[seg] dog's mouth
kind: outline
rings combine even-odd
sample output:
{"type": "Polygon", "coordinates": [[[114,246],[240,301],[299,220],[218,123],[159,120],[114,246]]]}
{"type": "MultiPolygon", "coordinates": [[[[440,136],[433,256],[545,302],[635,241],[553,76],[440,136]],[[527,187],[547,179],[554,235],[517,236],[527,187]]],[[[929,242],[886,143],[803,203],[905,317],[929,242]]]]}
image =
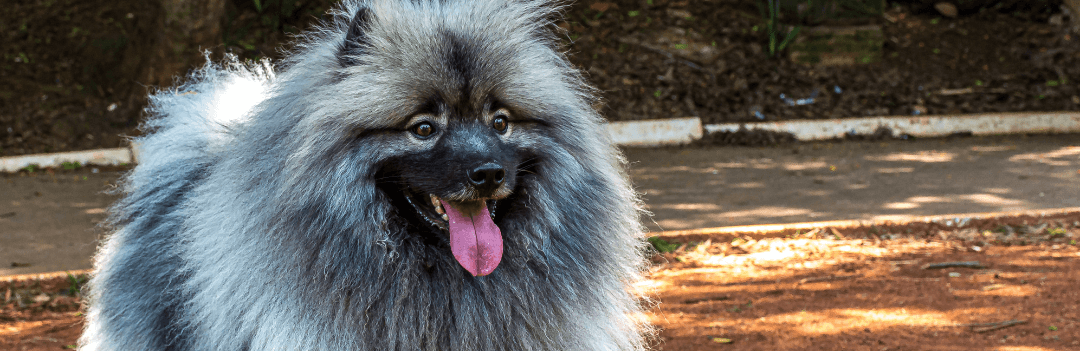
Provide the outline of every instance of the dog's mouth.
{"type": "MultiPolygon", "coordinates": [[[[433,194],[426,194],[405,189],[403,189],[404,197],[420,217],[422,219],[430,225],[445,232],[449,232],[449,216],[444,208],[450,201],[445,200],[433,194]]],[[[471,206],[477,206],[479,201],[483,201],[483,205],[489,210],[487,212],[493,221],[495,217],[495,211],[498,201],[493,199],[470,201],[471,206]]],[[[462,205],[465,202],[457,202],[462,205]]]]}
{"type": "Polygon", "coordinates": [[[496,199],[482,199],[467,201],[449,201],[432,194],[425,194],[407,189],[403,189],[405,199],[423,220],[447,233],[452,252],[456,260],[474,276],[482,276],[490,274],[499,264],[503,251],[502,233],[499,227],[494,223],[496,199]]]}

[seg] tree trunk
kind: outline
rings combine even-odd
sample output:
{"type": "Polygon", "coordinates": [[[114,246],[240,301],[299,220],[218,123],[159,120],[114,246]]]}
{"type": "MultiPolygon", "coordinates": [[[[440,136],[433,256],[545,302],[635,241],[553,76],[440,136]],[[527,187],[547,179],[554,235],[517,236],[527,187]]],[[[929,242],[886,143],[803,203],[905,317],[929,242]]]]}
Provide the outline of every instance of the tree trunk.
{"type": "Polygon", "coordinates": [[[203,51],[213,49],[221,44],[222,32],[222,24],[225,14],[225,0],[161,0],[163,15],[163,29],[158,32],[150,65],[147,70],[146,83],[150,85],[166,86],[174,83],[174,77],[184,75],[202,61],[203,51]]]}

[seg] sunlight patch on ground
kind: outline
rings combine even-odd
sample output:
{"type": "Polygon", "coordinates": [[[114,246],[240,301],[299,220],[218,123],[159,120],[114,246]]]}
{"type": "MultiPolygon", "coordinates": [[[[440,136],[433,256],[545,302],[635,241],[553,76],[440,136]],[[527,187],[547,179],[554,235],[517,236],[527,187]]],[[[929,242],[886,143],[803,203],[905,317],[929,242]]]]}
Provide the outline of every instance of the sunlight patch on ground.
{"type": "MultiPolygon", "coordinates": [[[[747,279],[785,279],[851,262],[861,262],[870,257],[887,257],[899,248],[913,252],[918,252],[928,249],[941,247],[940,243],[916,240],[907,242],[893,242],[887,247],[878,246],[869,240],[797,239],[763,239],[732,243],[724,242],[688,248],[678,256],[684,262],[690,262],[700,265],[699,267],[659,271],[652,273],[649,278],[661,279],[665,277],[683,277],[694,280],[698,276],[706,276],[719,282],[736,284],[747,279]],[[730,277],[739,277],[739,280],[731,280],[730,277]]],[[[816,289],[804,285],[804,289],[816,289]]]]}
{"type": "MultiPolygon", "coordinates": [[[[906,327],[940,327],[956,325],[957,323],[949,318],[943,313],[936,311],[921,310],[901,308],[888,308],[886,309],[833,309],[815,312],[798,312],[783,314],[761,318],[753,322],[759,324],[761,328],[774,328],[793,329],[809,335],[820,334],[835,334],[853,330],[874,329],[881,330],[899,326],[906,327]]],[[[746,321],[732,320],[732,324],[746,323],[746,321]]]]}
{"type": "Polygon", "coordinates": [[[19,334],[21,331],[41,326],[47,323],[46,321],[32,321],[30,322],[15,322],[11,324],[0,326],[0,336],[13,336],[19,334]]]}
{"type": "Polygon", "coordinates": [[[795,162],[787,163],[783,164],[783,169],[790,171],[798,171],[812,169],[819,169],[828,167],[827,163],[818,161],[819,162],[803,162],[799,163],[795,162]]]}
{"type": "Polygon", "coordinates": [[[721,209],[718,205],[710,203],[685,203],[683,204],[665,204],[657,207],[663,209],[680,210],[695,211],[713,211],[721,209]]]}
{"type": "Polygon", "coordinates": [[[1005,198],[994,194],[967,194],[956,196],[918,196],[910,197],[904,201],[887,203],[881,207],[888,209],[901,210],[920,208],[922,204],[935,203],[954,203],[962,201],[966,201],[982,205],[1002,207],[1003,209],[1018,208],[1022,208],[1026,203],[1025,201],[1005,198]]]}
{"type": "Polygon", "coordinates": [[[912,167],[893,167],[891,168],[878,168],[876,172],[886,174],[905,173],[912,173],[915,169],[912,167]]]}
{"type": "MultiPolygon", "coordinates": [[[[705,203],[696,204],[679,204],[672,206],[664,205],[655,207],[648,207],[647,209],[679,210],[702,211],[698,214],[687,214],[682,218],[661,220],[654,222],[662,230],[675,230],[695,228],[702,228],[708,223],[720,220],[730,222],[736,219],[746,220],[747,218],[766,219],[773,221],[781,221],[788,217],[808,216],[812,218],[826,215],[830,213],[815,212],[810,209],[770,206],[724,212],[719,212],[721,206],[705,203]]],[[[646,192],[646,198],[650,195],[659,195],[650,190],[646,192]]]]}
{"type": "Polygon", "coordinates": [[[1068,146],[1050,152],[1042,153],[1030,153],[1020,154],[1010,157],[1008,161],[1016,162],[1031,161],[1056,166],[1067,166],[1074,163],[1080,155],[1080,147],[1076,146],[1068,146]],[[1071,157],[1071,160],[1057,160],[1060,158],[1064,158],[1066,157],[1071,157]]]}
{"type": "Polygon", "coordinates": [[[714,163],[713,166],[719,168],[746,168],[749,166],[745,163],[741,162],[726,162],[722,163],[714,163]]]}
{"type": "Polygon", "coordinates": [[[772,206],[767,206],[765,207],[761,207],[750,210],[734,211],[725,212],[718,214],[718,216],[725,217],[747,217],[770,218],[792,216],[801,216],[813,213],[811,210],[803,208],[796,208],[772,206]]]}
{"type": "Polygon", "coordinates": [[[761,182],[744,182],[742,183],[734,184],[730,186],[731,188],[750,189],[754,189],[765,188],[765,184],[761,182]]]}
{"type": "Polygon", "coordinates": [[[779,252],[770,251],[768,252],[762,252],[744,255],[730,256],[712,256],[701,261],[702,264],[709,265],[741,265],[749,263],[756,264],[771,262],[777,262],[797,257],[797,253],[793,251],[779,252]]]}
{"type": "Polygon", "coordinates": [[[695,168],[686,166],[673,166],[669,167],[661,167],[654,170],[655,173],[684,173],[691,172],[696,173],[700,173],[703,171],[699,168],[695,168]]]}
{"type": "Polygon", "coordinates": [[[964,195],[959,197],[961,199],[985,205],[1006,206],[1015,206],[1024,204],[1024,201],[1003,198],[999,196],[990,194],[972,194],[968,195],[964,195]]]}
{"type": "Polygon", "coordinates": [[[882,206],[883,208],[890,209],[901,210],[912,209],[920,207],[921,205],[915,203],[907,202],[894,202],[892,203],[888,203],[882,206]]]}
{"type": "Polygon", "coordinates": [[[961,290],[953,291],[954,295],[962,297],[986,297],[990,296],[1009,297],[1035,296],[1040,290],[1028,285],[1019,286],[1015,285],[991,284],[986,286],[981,290],[961,290]]]}
{"type": "Polygon", "coordinates": [[[802,190],[798,192],[798,193],[805,196],[828,196],[833,192],[826,190],[802,190]]]}
{"type": "Polygon", "coordinates": [[[869,156],[865,157],[866,160],[873,161],[900,162],[914,162],[935,163],[950,162],[956,157],[955,153],[930,150],[913,153],[896,153],[879,156],[869,156]]]}

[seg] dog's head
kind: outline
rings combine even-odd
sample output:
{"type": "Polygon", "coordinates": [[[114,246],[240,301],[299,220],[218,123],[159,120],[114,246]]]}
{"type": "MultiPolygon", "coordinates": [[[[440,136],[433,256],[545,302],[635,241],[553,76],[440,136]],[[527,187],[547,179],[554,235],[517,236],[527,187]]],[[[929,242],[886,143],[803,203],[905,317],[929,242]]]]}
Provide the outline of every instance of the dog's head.
{"type": "MultiPolygon", "coordinates": [[[[302,83],[288,85],[309,98],[297,130],[304,144],[295,146],[294,153],[327,154],[337,157],[326,164],[340,165],[344,170],[325,170],[329,175],[351,174],[348,168],[365,170],[355,176],[373,180],[387,211],[370,215],[388,223],[389,232],[404,232],[426,245],[424,256],[432,252],[451,257],[474,276],[488,275],[501,263],[506,235],[517,235],[536,206],[529,207],[539,182],[565,183],[567,175],[583,183],[564,186],[581,187],[593,176],[583,173],[573,149],[591,150],[579,157],[604,157],[608,146],[595,136],[581,137],[582,133],[596,133],[599,119],[589,104],[593,97],[559,51],[549,28],[554,10],[537,1],[476,0],[482,3],[385,1],[350,8],[332,50],[316,51],[289,64],[293,67],[283,79],[302,83]],[[579,168],[559,172],[558,167],[579,168]]],[[[290,188],[299,197],[311,197],[310,193],[325,193],[329,187],[312,188],[308,195],[290,188]]],[[[299,173],[311,173],[317,165],[304,165],[299,173]]],[[[326,180],[335,184],[347,184],[351,180],[326,180]]],[[[290,160],[302,160],[306,157],[290,156],[290,160]]],[[[335,205],[319,207],[337,211],[335,205]]],[[[339,191],[355,192],[355,187],[339,191]]]]}

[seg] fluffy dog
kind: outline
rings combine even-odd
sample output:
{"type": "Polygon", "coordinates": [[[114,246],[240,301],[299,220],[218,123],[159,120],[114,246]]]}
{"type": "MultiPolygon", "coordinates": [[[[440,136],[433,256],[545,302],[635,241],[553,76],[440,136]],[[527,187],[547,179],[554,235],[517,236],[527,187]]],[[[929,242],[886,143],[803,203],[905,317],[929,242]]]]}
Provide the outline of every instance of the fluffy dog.
{"type": "Polygon", "coordinates": [[[277,70],[268,63],[208,65],[192,74],[184,85],[152,94],[146,136],[139,139],[140,163],[125,179],[124,198],[111,210],[113,231],[101,248],[88,292],[90,303],[86,330],[80,341],[81,350],[643,350],[648,327],[637,317],[641,304],[627,288],[641,271],[640,203],[627,182],[624,160],[604,131],[592,91],[559,51],[551,29],[559,7],[536,1],[476,0],[346,1],[327,24],[299,38],[296,48],[277,70]]]}

